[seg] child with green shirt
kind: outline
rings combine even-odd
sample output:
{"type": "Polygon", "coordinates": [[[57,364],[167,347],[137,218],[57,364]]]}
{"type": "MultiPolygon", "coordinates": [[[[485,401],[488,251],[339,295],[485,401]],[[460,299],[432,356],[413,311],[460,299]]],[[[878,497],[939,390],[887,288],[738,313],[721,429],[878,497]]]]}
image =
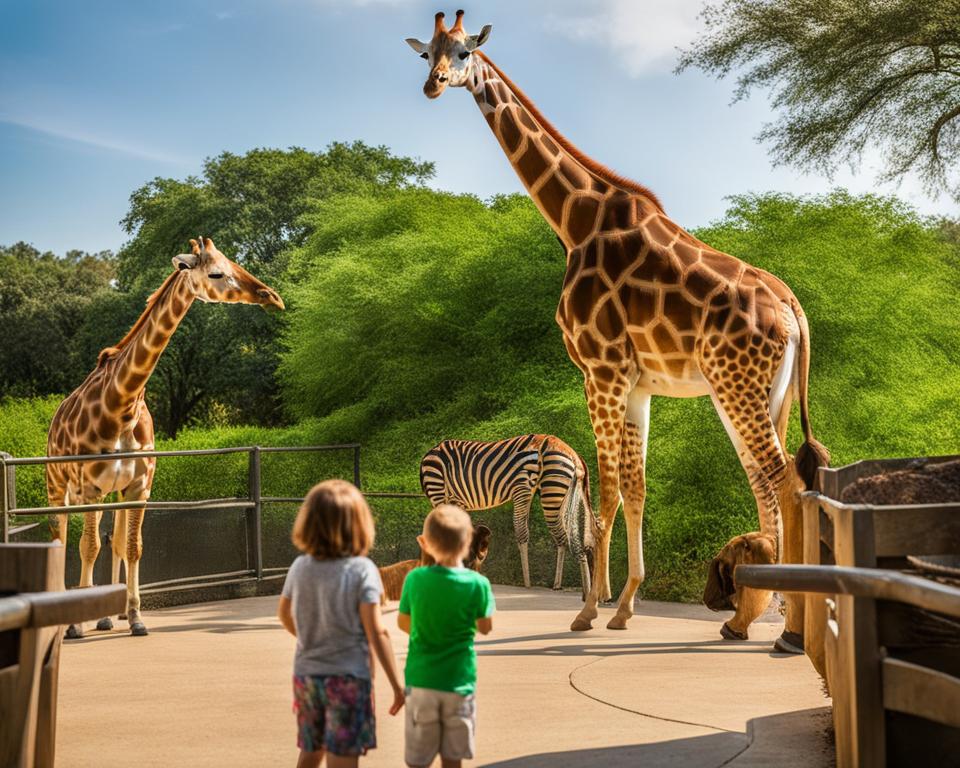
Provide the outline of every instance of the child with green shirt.
{"type": "Polygon", "coordinates": [[[491,631],[495,603],[488,578],[463,567],[463,559],[469,548],[473,527],[468,514],[453,505],[440,505],[427,516],[419,542],[424,551],[434,558],[436,565],[416,568],[405,578],[399,606],[398,626],[411,636],[405,670],[406,692],[405,760],[411,768],[422,768],[430,765],[439,751],[443,768],[460,768],[462,759],[473,759],[476,721],[475,691],[477,664],[473,644],[476,631],[486,635],[491,631]]]}

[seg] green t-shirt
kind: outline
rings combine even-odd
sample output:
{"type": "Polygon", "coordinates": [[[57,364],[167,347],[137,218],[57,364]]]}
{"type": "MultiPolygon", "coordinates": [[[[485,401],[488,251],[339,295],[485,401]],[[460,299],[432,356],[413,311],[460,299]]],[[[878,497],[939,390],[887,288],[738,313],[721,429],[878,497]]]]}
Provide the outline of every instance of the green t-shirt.
{"type": "Polygon", "coordinates": [[[411,633],[405,671],[406,685],[470,695],[474,692],[477,674],[476,656],[473,644],[476,631],[476,620],[492,616],[495,604],[489,580],[475,571],[464,568],[449,568],[435,565],[413,569],[405,578],[398,612],[411,615],[411,633]]]}

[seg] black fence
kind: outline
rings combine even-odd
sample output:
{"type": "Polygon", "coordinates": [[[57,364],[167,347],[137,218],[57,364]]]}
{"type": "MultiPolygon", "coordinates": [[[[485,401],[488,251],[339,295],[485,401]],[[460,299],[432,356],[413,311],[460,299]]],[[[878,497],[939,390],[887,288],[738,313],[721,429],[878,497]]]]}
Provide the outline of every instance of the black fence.
{"type": "MultiPolygon", "coordinates": [[[[46,519],[51,514],[81,515],[87,511],[104,510],[100,528],[102,549],[94,570],[94,584],[109,584],[111,577],[112,510],[142,508],[149,511],[143,522],[143,553],[140,567],[142,595],[154,605],[240,594],[275,591],[297,553],[290,540],[292,522],[305,494],[315,482],[334,476],[352,480],[364,493],[375,515],[377,531],[372,557],[380,566],[420,556],[416,538],[431,504],[421,493],[366,490],[361,481],[360,444],[323,446],[269,447],[254,446],[109,454],[108,460],[151,455],[159,459],[153,495],[164,500],[53,507],[17,503],[17,496],[39,502],[44,496],[42,477],[21,473],[42,471],[44,465],[55,462],[105,461],[105,455],[16,458],[0,452],[0,514],[4,541],[49,541],[50,535],[46,519]],[[190,461],[190,473],[165,468],[165,462],[190,461]],[[207,590],[212,597],[201,597],[196,590],[207,590]],[[204,482],[191,482],[196,475],[204,482]]],[[[507,507],[473,514],[474,522],[490,525],[494,535],[484,571],[494,582],[522,584],[511,514],[507,507]]],[[[532,582],[548,586],[553,580],[555,551],[537,504],[531,512],[530,559],[532,582]]],[[[81,568],[74,526],[66,553],[66,584],[77,585],[81,568]]],[[[572,558],[567,557],[564,584],[572,588],[579,584],[579,573],[572,558]]]]}

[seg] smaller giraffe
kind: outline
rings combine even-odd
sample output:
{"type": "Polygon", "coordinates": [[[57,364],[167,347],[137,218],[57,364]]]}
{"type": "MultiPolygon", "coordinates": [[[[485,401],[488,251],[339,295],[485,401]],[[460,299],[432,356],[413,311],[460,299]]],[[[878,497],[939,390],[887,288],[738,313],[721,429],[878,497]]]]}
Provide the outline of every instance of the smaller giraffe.
{"type": "MultiPolygon", "coordinates": [[[[50,506],[98,503],[114,491],[121,500],[149,500],[156,463],[154,458],[109,460],[109,453],[154,450],[153,420],[145,402],[145,387],[164,349],[194,300],[216,303],[248,303],[281,309],[285,306],[277,293],[219,252],[211,239],[191,240],[192,253],[173,256],[174,271],[148,299],[145,311],[119,343],[100,352],[95,370],[58,406],[48,433],[47,456],[106,454],[103,461],[46,464],[46,487],[50,506]]],[[[142,552],[141,528],[144,510],[131,508],[114,512],[112,583],[119,583],[121,561],[125,564],[128,597],[126,615],[132,635],[148,634],[140,616],[139,565],[142,552]]],[[[102,511],[85,513],[80,548],[82,565],[80,587],[93,586],[93,568],[101,547],[99,529],[102,511]]],[[[53,537],[67,544],[67,514],[60,514],[53,537]]],[[[70,625],[67,638],[83,637],[83,625],[70,625]]],[[[112,629],[112,621],[106,617],[96,624],[99,630],[112,629]]]]}
{"type": "Polygon", "coordinates": [[[528,546],[529,538],[529,514],[534,496],[539,492],[546,522],[556,547],[555,589],[561,589],[564,553],[567,548],[580,564],[582,588],[585,596],[590,590],[590,561],[597,534],[596,523],[590,504],[589,477],[585,462],[569,445],[553,435],[529,434],[494,442],[445,440],[429,451],[421,461],[420,476],[422,489],[434,506],[445,503],[455,504],[469,512],[495,508],[512,500],[515,532],[520,553],[524,587],[530,587],[528,546]]]}

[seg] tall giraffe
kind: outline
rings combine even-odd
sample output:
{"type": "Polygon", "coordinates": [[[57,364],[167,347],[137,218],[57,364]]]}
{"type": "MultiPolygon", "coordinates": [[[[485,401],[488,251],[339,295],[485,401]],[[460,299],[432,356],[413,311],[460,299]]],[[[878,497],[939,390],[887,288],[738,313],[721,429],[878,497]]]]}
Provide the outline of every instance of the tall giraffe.
{"type": "MultiPolygon", "coordinates": [[[[258,304],[283,310],[284,304],[277,293],[219,252],[211,239],[191,240],[192,253],[173,256],[175,270],[149,298],[145,310],[118,345],[101,350],[95,370],[58,406],[48,433],[47,456],[102,454],[154,449],[153,421],[144,398],[146,384],[169,340],[196,298],[204,302],[258,304]]],[[[114,490],[121,500],[149,500],[156,460],[151,458],[46,464],[46,487],[50,506],[97,503],[114,490]]],[[[142,551],[142,508],[115,511],[112,544],[112,582],[118,584],[121,560],[126,564],[127,616],[132,635],[148,634],[140,616],[139,563],[142,551]]],[[[93,567],[101,547],[99,528],[102,511],[85,513],[80,548],[82,565],[80,587],[93,585],[93,567]]],[[[67,538],[67,514],[61,514],[53,536],[65,545],[67,538]]],[[[70,625],[66,637],[83,637],[83,625],[70,625]]],[[[99,630],[112,629],[112,621],[106,617],[96,624],[99,630]]]]}
{"type": "Polygon", "coordinates": [[[478,49],[488,38],[492,27],[484,26],[478,35],[467,35],[460,10],[453,27],[446,28],[443,13],[437,13],[432,41],[406,40],[431,68],[423,89],[427,98],[438,98],[447,86],[468,88],[527,191],[566,249],[567,267],[556,317],[570,358],[583,371],[586,395],[596,443],[600,478],[602,535],[591,594],[570,629],[590,629],[601,597],[609,597],[609,545],[613,521],[622,498],[627,534],[629,574],[609,629],[624,629],[633,612],[633,597],[643,580],[642,521],[645,493],[645,461],[651,396],[685,397],[710,396],[737,451],[756,499],[762,532],[781,545],[783,535],[778,494],[786,476],[785,436],[792,398],[797,394],[805,440],[796,457],[797,467],[809,488],[817,466],[828,461],[827,451],[814,440],[808,418],[807,393],[810,347],[807,321],[797,299],[780,279],[702,243],[668,218],[654,193],[589,158],[558,132],[514,83],[478,49]]]}

